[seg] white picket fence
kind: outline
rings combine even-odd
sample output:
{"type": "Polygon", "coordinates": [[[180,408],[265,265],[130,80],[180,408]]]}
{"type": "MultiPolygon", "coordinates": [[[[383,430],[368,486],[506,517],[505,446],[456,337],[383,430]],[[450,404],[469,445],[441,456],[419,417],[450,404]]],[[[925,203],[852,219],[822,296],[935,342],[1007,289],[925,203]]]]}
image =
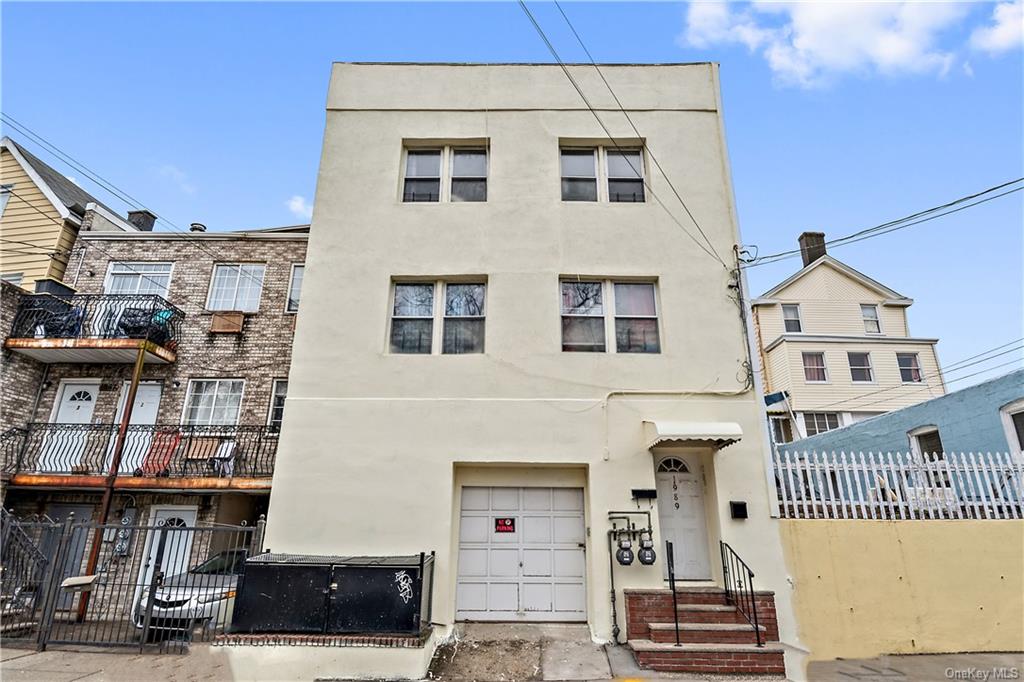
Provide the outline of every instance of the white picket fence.
{"type": "Polygon", "coordinates": [[[774,455],[774,471],[778,492],[780,514],[782,518],[925,520],[933,519],[1024,519],[1024,459],[1008,453],[949,453],[925,456],[908,453],[796,453],[784,452],[774,455]]]}

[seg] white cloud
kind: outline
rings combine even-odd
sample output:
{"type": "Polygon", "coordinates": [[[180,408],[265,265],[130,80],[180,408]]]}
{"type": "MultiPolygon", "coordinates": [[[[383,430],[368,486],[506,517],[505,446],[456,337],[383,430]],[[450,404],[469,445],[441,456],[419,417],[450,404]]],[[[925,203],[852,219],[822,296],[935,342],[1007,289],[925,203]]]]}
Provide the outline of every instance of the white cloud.
{"type": "Polygon", "coordinates": [[[973,78],[974,72],[973,68],[969,62],[965,61],[962,65],[962,70],[965,75],[969,77],[973,78]]]}
{"type": "Polygon", "coordinates": [[[770,2],[757,0],[744,5],[732,5],[722,2],[691,3],[688,9],[686,29],[681,37],[681,44],[696,47],[736,44],[763,55],[780,84],[814,87],[829,83],[839,75],[848,73],[893,75],[931,73],[945,76],[954,62],[954,54],[938,45],[942,32],[958,24],[969,9],[961,3],[873,2],[770,2]]]}
{"type": "Polygon", "coordinates": [[[81,184],[78,179],[74,176],[68,175],[66,179],[77,186],[81,187],[81,184]]]}
{"type": "Polygon", "coordinates": [[[190,195],[194,194],[198,189],[185,172],[171,164],[164,164],[157,169],[160,176],[173,182],[181,192],[190,195]]]}
{"type": "Polygon", "coordinates": [[[1004,52],[1024,45],[1024,0],[1012,0],[997,4],[993,10],[990,25],[978,28],[971,34],[971,46],[977,49],[991,53],[1004,52]]]}
{"type": "Polygon", "coordinates": [[[312,205],[308,204],[305,198],[299,195],[293,195],[285,204],[287,207],[296,217],[308,220],[312,218],[313,209],[312,205]]]}

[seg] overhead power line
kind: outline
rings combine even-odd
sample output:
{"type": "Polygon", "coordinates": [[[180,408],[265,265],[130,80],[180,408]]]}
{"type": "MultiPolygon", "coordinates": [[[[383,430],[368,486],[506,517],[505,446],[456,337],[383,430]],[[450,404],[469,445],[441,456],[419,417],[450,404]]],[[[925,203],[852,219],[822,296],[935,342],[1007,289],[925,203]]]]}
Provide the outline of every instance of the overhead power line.
{"type": "Polygon", "coordinates": [[[672,191],[678,201],[709,247],[718,259],[722,260],[713,244],[698,222],[656,157],[649,145],[640,133],[637,127],[584,42],[559,2],[554,0],[554,3],[611,95],[637,137],[644,140],[644,145],[651,159],[672,191]]]}
{"type": "MultiPolygon", "coordinates": [[[[1024,178],[1018,178],[986,189],[976,193],[962,197],[942,205],[930,208],[901,218],[863,229],[848,235],[824,242],[827,246],[843,246],[886,234],[920,224],[958,212],[1019,191],[1024,190],[1024,186],[1011,187],[1024,183],[1024,178]]],[[[747,268],[760,266],[792,258],[801,254],[800,248],[757,257],[741,266],[747,268]]]]}
{"type": "MultiPolygon", "coordinates": [[[[68,154],[6,113],[0,111],[0,119],[34,141],[50,154],[84,175],[118,199],[133,208],[149,210],[145,205],[68,154]]],[[[218,255],[204,245],[192,235],[169,220],[155,213],[158,222],[165,224],[171,231],[178,233],[198,248],[217,260],[218,255]]],[[[246,271],[242,270],[240,264],[230,265],[235,268],[240,276],[244,276],[255,284],[261,285],[262,283],[246,271]]],[[[37,211],[41,211],[33,206],[37,211]]]]}
{"type": "MultiPolygon", "coordinates": [[[[569,81],[580,96],[586,106],[604,132],[606,137],[619,152],[623,152],[623,148],[619,144],[597,112],[577,81],[573,76],[542,28],[523,0],[518,0],[518,4],[526,15],[569,81]]],[[[641,169],[637,169],[624,153],[623,157],[657,203],[685,234],[706,254],[717,261],[728,271],[729,268],[721,257],[709,249],[689,231],[656,194],[641,169]]]]}

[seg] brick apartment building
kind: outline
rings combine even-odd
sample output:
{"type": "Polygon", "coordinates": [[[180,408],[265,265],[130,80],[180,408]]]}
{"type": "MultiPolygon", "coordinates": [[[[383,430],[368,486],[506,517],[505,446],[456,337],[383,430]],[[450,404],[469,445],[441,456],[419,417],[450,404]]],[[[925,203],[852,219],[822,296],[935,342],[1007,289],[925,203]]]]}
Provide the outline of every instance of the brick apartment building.
{"type": "Polygon", "coordinates": [[[186,524],[253,522],[266,510],[286,392],[294,327],[304,268],[309,225],[234,232],[207,232],[196,226],[190,234],[151,232],[80,232],[62,281],[41,280],[33,294],[4,281],[0,313],[4,369],[0,383],[0,453],[3,459],[3,506],[20,517],[42,513],[58,521],[73,512],[78,520],[96,519],[135,362],[142,352],[144,361],[116,480],[109,521],[142,524],[178,518],[186,524]]]}

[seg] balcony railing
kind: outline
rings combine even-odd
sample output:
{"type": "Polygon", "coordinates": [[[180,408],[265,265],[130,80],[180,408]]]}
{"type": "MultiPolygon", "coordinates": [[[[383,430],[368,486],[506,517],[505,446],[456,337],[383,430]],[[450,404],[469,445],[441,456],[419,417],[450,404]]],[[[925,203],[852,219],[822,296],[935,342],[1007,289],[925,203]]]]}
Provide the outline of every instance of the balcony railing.
{"type": "MultiPolygon", "coordinates": [[[[118,473],[120,477],[166,478],[268,478],[272,476],[278,443],[277,429],[268,426],[224,425],[201,426],[179,425],[130,425],[128,429],[118,473]]],[[[10,474],[31,474],[107,476],[112,463],[118,429],[117,424],[66,424],[32,423],[0,440],[4,472],[10,474]]]]}
{"type": "Polygon", "coordinates": [[[25,294],[20,301],[9,338],[20,339],[134,339],[147,340],[173,351],[180,337],[184,313],[160,296],[148,294],[79,294],[63,296],[51,294],[25,294]]]}

